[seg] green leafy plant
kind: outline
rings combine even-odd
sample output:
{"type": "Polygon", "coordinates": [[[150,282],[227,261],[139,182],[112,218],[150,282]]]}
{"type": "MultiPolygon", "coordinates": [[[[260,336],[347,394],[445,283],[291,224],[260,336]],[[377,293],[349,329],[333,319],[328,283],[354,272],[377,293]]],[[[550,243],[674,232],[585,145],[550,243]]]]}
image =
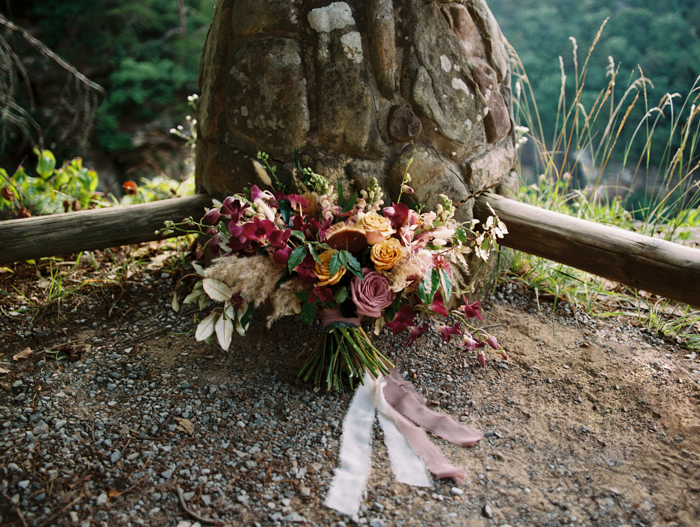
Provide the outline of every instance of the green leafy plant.
{"type": "MultiPolygon", "coordinates": [[[[546,139],[533,87],[518,54],[510,47],[515,83],[514,105],[518,148],[533,142],[541,172],[534,182],[523,179],[518,199],[526,203],[572,216],[682,243],[690,237],[690,228],[700,226],[700,184],[698,180],[700,129],[698,102],[700,98],[700,77],[690,88],[685,99],[678,94],[665,94],[656,106],[650,103],[648,88],[651,84],[640,68],[618,100],[617,93],[618,69],[611,57],[607,84],[589,106],[585,105],[584,86],[589,81],[587,65],[599,36],[599,32],[580,71],[576,60],[575,80],[569,89],[563,67],[555,131],[551,140],[546,139]],[[646,110],[639,121],[632,120],[633,110],[640,106],[646,110]]],[[[667,302],[569,267],[524,253],[516,253],[510,270],[504,279],[522,282],[534,290],[538,303],[541,296],[552,298],[555,307],[562,300],[602,316],[628,314],[649,328],[678,338],[686,345],[698,346],[697,313],[686,306],[679,306],[679,314],[670,314],[667,302]],[[622,305],[625,309],[610,311],[604,304],[622,305]]],[[[578,50],[574,40],[574,58],[578,50]]]]}
{"type": "Polygon", "coordinates": [[[95,171],[84,167],[81,158],[66,161],[60,168],[56,168],[56,161],[52,151],[35,148],[34,152],[37,156],[37,163],[34,175],[29,175],[22,165],[10,177],[4,169],[0,169],[0,185],[1,189],[0,204],[0,218],[26,217],[36,215],[43,215],[91,208],[100,202],[95,192],[98,184],[98,177],[95,171]]]}

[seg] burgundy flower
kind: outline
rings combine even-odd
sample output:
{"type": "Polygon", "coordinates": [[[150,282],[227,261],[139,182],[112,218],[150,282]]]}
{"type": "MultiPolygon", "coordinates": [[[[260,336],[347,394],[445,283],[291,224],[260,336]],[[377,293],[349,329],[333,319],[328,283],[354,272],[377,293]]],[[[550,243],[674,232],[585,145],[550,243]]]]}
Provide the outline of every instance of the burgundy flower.
{"type": "Polygon", "coordinates": [[[452,335],[458,335],[462,333],[462,331],[459,325],[451,326],[446,326],[442,325],[437,327],[437,328],[440,333],[442,337],[442,342],[444,343],[450,340],[452,335]]]}
{"type": "Polygon", "coordinates": [[[498,350],[499,348],[498,342],[495,336],[489,336],[489,337],[486,341],[490,347],[494,349],[494,350],[498,350]]]}
{"type": "Polygon", "coordinates": [[[471,336],[467,334],[464,339],[460,346],[466,347],[466,351],[472,351],[477,348],[485,347],[485,342],[475,340],[471,336]]]}
{"type": "Polygon", "coordinates": [[[286,247],[278,249],[273,252],[273,261],[279,265],[285,267],[287,266],[292,249],[290,246],[286,246],[286,247]]]}
{"type": "Polygon", "coordinates": [[[278,229],[271,232],[269,236],[269,241],[272,246],[281,248],[285,247],[290,237],[291,233],[291,229],[283,230],[278,229]]]}
{"type": "Polygon", "coordinates": [[[230,216],[232,221],[235,223],[239,222],[241,216],[246,209],[249,208],[249,204],[243,202],[237,198],[229,196],[224,201],[220,210],[221,214],[225,215],[230,216]]]}
{"type": "Polygon", "coordinates": [[[258,216],[254,217],[252,222],[245,223],[242,227],[243,234],[246,239],[261,243],[265,241],[276,228],[275,224],[271,221],[264,219],[260,219],[258,216]]]}
{"type": "Polygon", "coordinates": [[[304,260],[294,269],[298,274],[300,279],[307,282],[314,283],[318,282],[318,279],[314,272],[315,265],[315,261],[311,255],[308,253],[304,260]]]}
{"type": "Polygon", "coordinates": [[[400,203],[395,203],[390,207],[386,207],[383,209],[383,213],[386,218],[390,220],[393,229],[401,226],[406,220],[409,216],[410,209],[406,204],[400,203]]]}
{"type": "Polygon", "coordinates": [[[308,208],[309,204],[307,199],[299,195],[291,194],[286,197],[290,202],[292,208],[296,210],[300,204],[304,208],[308,208]]]}
{"type": "Polygon", "coordinates": [[[325,286],[321,287],[316,286],[312,291],[307,302],[311,303],[317,301],[317,300],[323,302],[327,303],[333,301],[334,297],[333,293],[330,287],[325,286]]]}
{"type": "Polygon", "coordinates": [[[228,225],[228,230],[231,236],[234,237],[240,237],[242,233],[242,226],[233,221],[230,221],[228,225]]]}
{"type": "Polygon", "coordinates": [[[477,357],[477,359],[479,363],[482,368],[485,368],[485,364],[486,364],[485,360],[485,356],[483,352],[480,352],[477,357]]]}
{"type": "Polygon", "coordinates": [[[218,221],[221,214],[218,209],[213,208],[207,212],[202,219],[202,222],[211,225],[216,225],[218,221]]]}
{"type": "Polygon", "coordinates": [[[414,311],[410,305],[406,304],[396,313],[392,321],[386,324],[386,327],[391,329],[394,335],[397,335],[406,330],[410,326],[414,326],[414,311]]]}
{"type": "Polygon", "coordinates": [[[408,341],[407,346],[411,346],[415,341],[418,338],[422,335],[429,329],[429,324],[425,323],[421,326],[415,326],[411,328],[408,341]]]}
{"type": "Polygon", "coordinates": [[[438,291],[435,296],[431,305],[428,307],[430,311],[440,314],[446,317],[449,316],[445,306],[443,302],[442,297],[440,291],[438,291]]]}
{"type": "Polygon", "coordinates": [[[352,299],[358,314],[376,318],[381,317],[381,311],[393,303],[394,295],[390,288],[390,282],[385,276],[377,272],[363,267],[363,279],[353,276],[350,287],[352,299]]]}
{"type": "Polygon", "coordinates": [[[467,318],[476,318],[481,321],[483,317],[479,310],[479,300],[470,305],[466,297],[465,298],[465,305],[458,309],[462,310],[467,318]]]}

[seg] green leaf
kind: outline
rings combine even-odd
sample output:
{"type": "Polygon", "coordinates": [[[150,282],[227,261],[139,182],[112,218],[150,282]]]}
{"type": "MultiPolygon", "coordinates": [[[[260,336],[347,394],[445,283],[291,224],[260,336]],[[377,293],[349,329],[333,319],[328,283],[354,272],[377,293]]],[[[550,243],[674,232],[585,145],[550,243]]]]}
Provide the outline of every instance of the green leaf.
{"type": "Polygon", "coordinates": [[[215,330],[215,325],[219,315],[218,311],[211,312],[212,313],[199,323],[195,333],[195,339],[198,341],[205,340],[213,334],[215,330]]]}
{"type": "Polygon", "coordinates": [[[311,303],[307,303],[302,306],[301,317],[301,322],[308,325],[312,324],[316,316],[317,306],[317,302],[313,302],[311,303]]]}
{"type": "Polygon", "coordinates": [[[384,310],[384,314],[388,321],[392,321],[395,315],[403,304],[402,294],[396,294],[395,298],[390,306],[384,310]]]}
{"type": "Polygon", "coordinates": [[[431,269],[430,272],[425,274],[418,287],[418,295],[423,304],[427,306],[431,304],[440,284],[440,277],[435,269],[431,269]]]}
{"type": "Polygon", "coordinates": [[[286,273],[276,282],[275,287],[275,291],[279,289],[285,282],[289,281],[292,277],[292,275],[288,273],[286,273]]]}
{"type": "Polygon", "coordinates": [[[290,225],[289,224],[292,212],[291,203],[287,200],[282,200],[278,201],[280,214],[286,225],[290,225]]]}
{"type": "Polygon", "coordinates": [[[192,262],[192,266],[195,270],[198,275],[204,277],[204,271],[203,267],[196,262],[192,262]]]}
{"type": "Polygon", "coordinates": [[[314,247],[310,242],[307,246],[311,255],[315,262],[321,264],[320,258],[318,256],[314,247]]]}
{"type": "Polygon", "coordinates": [[[342,207],[344,202],[343,189],[340,181],[339,180],[337,184],[338,190],[338,205],[342,207]]]}
{"type": "Polygon", "coordinates": [[[298,291],[300,292],[295,292],[295,296],[305,303],[307,303],[311,293],[307,291],[298,291]]]}
{"type": "Polygon", "coordinates": [[[179,311],[179,303],[176,291],[173,296],[173,299],[171,303],[171,306],[174,311],[177,312],[179,311]]]}
{"type": "Polygon", "coordinates": [[[215,325],[215,330],[218,341],[222,349],[228,351],[231,342],[233,330],[234,329],[233,322],[223,313],[215,325]]]}
{"type": "Polygon", "coordinates": [[[241,317],[240,322],[243,327],[243,328],[247,329],[248,326],[253,318],[254,312],[255,307],[253,302],[252,302],[248,304],[248,308],[243,316],[241,317]]]}
{"type": "Polygon", "coordinates": [[[430,303],[432,303],[434,297],[438,290],[440,286],[440,276],[436,269],[431,269],[431,284],[430,299],[430,303]]]}
{"type": "Polygon", "coordinates": [[[292,230],[291,232],[291,236],[303,242],[305,242],[305,238],[302,232],[298,230],[292,230]]]}
{"type": "Polygon", "coordinates": [[[342,287],[342,288],[338,290],[335,294],[334,299],[337,304],[341,304],[347,299],[348,293],[347,287],[342,287]]]}
{"type": "Polygon", "coordinates": [[[345,213],[351,210],[354,206],[357,200],[358,196],[357,192],[355,192],[352,197],[348,200],[342,208],[342,213],[345,213]]]}
{"type": "Polygon", "coordinates": [[[348,255],[351,254],[347,251],[344,250],[339,252],[340,256],[339,255],[340,262],[342,267],[347,267],[348,255]]]}
{"type": "Polygon", "coordinates": [[[55,157],[51,151],[47,150],[42,150],[38,158],[36,171],[44,180],[50,177],[54,170],[56,163],[55,157]]]}
{"type": "Polygon", "coordinates": [[[232,291],[228,285],[218,280],[210,278],[205,278],[203,281],[203,289],[212,300],[223,302],[230,299],[232,295],[232,291]]]}
{"type": "Polygon", "coordinates": [[[347,267],[353,274],[362,280],[364,279],[364,277],[360,263],[353,254],[347,251],[344,251],[346,254],[347,267]]]}
{"type": "Polygon", "coordinates": [[[291,273],[298,265],[302,263],[305,258],[307,254],[306,246],[302,245],[294,249],[290,255],[288,263],[288,272],[291,273]]]}
{"type": "Polygon", "coordinates": [[[452,283],[448,275],[446,270],[442,269],[440,271],[440,284],[441,284],[443,300],[446,306],[448,304],[452,289],[452,283]]]}
{"type": "Polygon", "coordinates": [[[335,251],[332,256],[330,260],[329,271],[331,277],[338,273],[341,267],[340,251],[335,251]]]}

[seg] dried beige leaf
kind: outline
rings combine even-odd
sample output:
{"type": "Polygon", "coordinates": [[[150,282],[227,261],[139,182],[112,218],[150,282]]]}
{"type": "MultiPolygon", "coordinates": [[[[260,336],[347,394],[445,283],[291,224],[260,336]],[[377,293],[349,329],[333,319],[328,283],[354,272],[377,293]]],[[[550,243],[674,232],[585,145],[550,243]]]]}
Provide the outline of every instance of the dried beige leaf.
{"type": "Polygon", "coordinates": [[[22,360],[27,358],[32,355],[33,352],[31,348],[28,347],[23,350],[17,354],[13,356],[13,360],[16,361],[22,360]]]}
{"type": "Polygon", "coordinates": [[[0,374],[2,374],[2,375],[10,373],[10,370],[5,368],[1,368],[0,366],[0,374]]]}
{"type": "Polygon", "coordinates": [[[195,430],[195,428],[193,424],[187,419],[181,418],[176,418],[176,419],[178,423],[178,429],[180,429],[185,432],[189,435],[192,436],[195,430]]]}

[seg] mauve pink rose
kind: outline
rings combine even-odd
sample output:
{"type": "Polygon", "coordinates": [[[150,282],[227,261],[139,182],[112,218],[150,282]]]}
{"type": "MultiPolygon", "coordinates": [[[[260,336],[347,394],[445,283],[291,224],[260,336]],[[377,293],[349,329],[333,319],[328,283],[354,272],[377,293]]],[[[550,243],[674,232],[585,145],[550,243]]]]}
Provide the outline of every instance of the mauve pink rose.
{"type": "Polygon", "coordinates": [[[371,271],[367,268],[363,268],[364,280],[360,280],[357,276],[354,276],[351,282],[351,295],[358,314],[376,318],[380,317],[382,309],[388,307],[393,301],[394,295],[390,288],[390,282],[386,277],[375,271],[371,271]]]}

